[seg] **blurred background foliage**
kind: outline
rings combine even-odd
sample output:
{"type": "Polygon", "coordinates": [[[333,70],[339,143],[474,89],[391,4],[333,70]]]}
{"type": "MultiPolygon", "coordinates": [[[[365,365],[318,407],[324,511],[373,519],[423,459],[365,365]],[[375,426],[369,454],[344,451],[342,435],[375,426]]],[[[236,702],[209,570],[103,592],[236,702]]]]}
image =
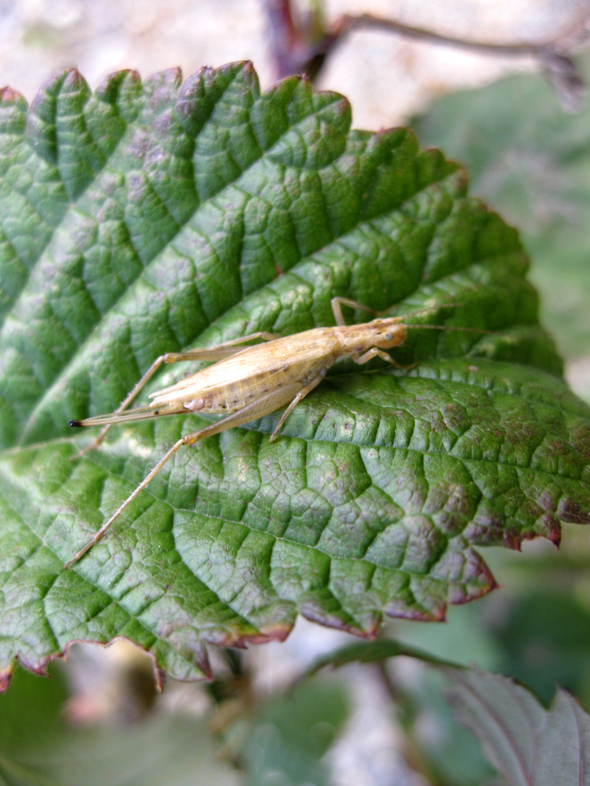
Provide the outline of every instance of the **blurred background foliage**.
{"type": "MultiPolygon", "coordinates": [[[[422,145],[441,147],[446,155],[466,165],[472,192],[518,227],[523,241],[533,261],[530,276],[540,291],[544,322],[556,339],[561,353],[575,376],[574,384],[579,395],[590,401],[590,376],[581,374],[590,354],[590,298],[588,210],[590,206],[590,106],[585,100],[577,114],[568,114],[561,109],[550,86],[540,73],[509,77],[482,89],[459,92],[435,101],[429,109],[411,123],[422,145]]],[[[577,60],[587,80],[590,73],[590,60],[587,55],[577,60]]]]}
{"type": "MultiPolygon", "coordinates": [[[[335,674],[324,672],[288,691],[312,658],[350,640],[346,636],[301,621],[287,642],[238,653],[217,653],[216,680],[211,686],[167,684],[163,694],[156,695],[151,662],[122,642],[108,649],[73,646],[68,663],[51,663],[47,680],[18,669],[8,692],[0,697],[0,784],[179,784],[317,785],[476,786],[495,775],[474,737],[456,724],[442,692],[442,678],[415,661],[400,657],[382,666],[349,666],[335,674]]],[[[343,91],[352,102],[356,126],[372,128],[411,123],[423,146],[435,145],[467,167],[473,191],[519,229],[532,259],[531,277],[542,294],[542,315],[567,362],[567,376],[577,393],[590,402],[590,297],[588,208],[590,201],[590,103],[583,101],[577,114],[566,113],[534,62],[477,54],[371,31],[359,33],[342,43],[326,63],[318,86],[343,91]],[[527,72],[499,79],[515,67],[527,72]]],[[[200,66],[251,57],[267,86],[274,80],[263,8],[259,0],[175,0],[166,3],[138,0],[51,0],[8,0],[1,4],[2,80],[32,99],[42,80],[68,66],[78,65],[93,87],[109,72],[124,67],[138,67],[144,75],[180,64],[186,76],[200,66]]],[[[561,551],[544,542],[527,543],[523,555],[489,548],[484,556],[503,588],[475,603],[450,609],[444,625],[389,621],[382,631],[444,658],[518,677],[548,705],[558,683],[572,692],[590,711],[590,552],[586,530],[572,525],[564,527],[561,551]]],[[[586,1],[538,2],[404,0],[329,0],[321,8],[328,20],[346,12],[372,12],[453,35],[498,41],[545,40],[555,31],[583,29],[590,11],[586,1]]],[[[590,59],[582,54],[577,61],[590,82],[590,59]]]]}

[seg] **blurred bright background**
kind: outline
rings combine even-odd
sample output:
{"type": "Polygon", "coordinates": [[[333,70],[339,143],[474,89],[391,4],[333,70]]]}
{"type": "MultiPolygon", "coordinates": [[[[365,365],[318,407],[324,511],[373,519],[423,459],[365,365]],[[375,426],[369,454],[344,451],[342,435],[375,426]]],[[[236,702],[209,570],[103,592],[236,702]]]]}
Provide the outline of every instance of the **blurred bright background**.
{"type": "MultiPolygon", "coordinates": [[[[93,89],[111,72],[129,68],[138,70],[142,77],[178,65],[186,77],[203,65],[217,66],[230,61],[249,59],[254,62],[264,89],[274,81],[273,64],[268,50],[265,18],[260,0],[39,0],[4,0],[0,4],[0,82],[19,90],[31,101],[42,81],[68,67],[79,67],[93,89]]],[[[330,59],[318,87],[342,92],[352,101],[355,127],[377,129],[402,123],[412,114],[424,108],[431,99],[450,90],[481,84],[509,71],[532,68],[532,61],[468,53],[449,47],[412,41],[386,33],[366,30],[355,32],[330,59]]],[[[326,0],[323,10],[329,23],[345,13],[370,13],[456,37],[502,43],[543,41],[579,28],[590,13],[588,0],[408,0],[326,0]]],[[[293,4],[304,11],[307,0],[301,0],[293,4]]]]}

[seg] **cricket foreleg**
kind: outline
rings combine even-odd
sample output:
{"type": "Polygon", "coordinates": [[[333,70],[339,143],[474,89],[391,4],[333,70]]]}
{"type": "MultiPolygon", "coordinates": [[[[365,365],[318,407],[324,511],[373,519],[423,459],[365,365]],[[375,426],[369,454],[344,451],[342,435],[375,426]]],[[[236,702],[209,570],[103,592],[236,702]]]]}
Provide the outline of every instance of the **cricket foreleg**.
{"type": "Polygon", "coordinates": [[[357,364],[361,365],[366,363],[377,356],[398,368],[406,370],[413,368],[415,364],[411,366],[404,366],[396,362],[389,354],[382,350],[374,347],[361,355],[352,358],[357,364]]]}
{"type": "MultiPolygon", "coordinates": [[[[167,452],[143,480],[115,512],[96,533],[90,541],[71,559],[63,565],[66,569],[81,558],[93,545],[99,541],[111,526],[129,505],[160,471],[181,447],[194,445],[198,441],[228,429],[250,422],[270,413],[291,401],[294,407],[293,400],[301,389],[299,383],[293,383],[278,390],[270,392],[239,410],[226,416],[220,420],[197,431],[186,435],[177,441],[167,452]]],[[[312,387],[320,381],[321,377],[312,383],[312,387]]],[[[308,392],[307,388],[311,389],[311,385],[303,389],[308,392]]]]}
{"type": "MultiPolygon", "coordinates": [[[[210,348],[197,348],[177,353],[166,353],[158,357],[119,406],[112,414],[117,414],[126,410],[132,402],[149,381],[162,364],[171,364],[184,361],[203,360],[217,361],[231,356],[242,350],[241,344],[260,338],[267,341],[275,339],[275,335],[267,332],[261,331],[226,342],[210,348]]],[[[113,424],[108,424],[100,432],[91,444],[82,449],[72,460],[76,460],[100,445],[113,424]]],[[[73,421],[73,425],[78,425],[78,422],[73,421]]],[[[79,422],[84,426],[84,421],[79,422]]]]}

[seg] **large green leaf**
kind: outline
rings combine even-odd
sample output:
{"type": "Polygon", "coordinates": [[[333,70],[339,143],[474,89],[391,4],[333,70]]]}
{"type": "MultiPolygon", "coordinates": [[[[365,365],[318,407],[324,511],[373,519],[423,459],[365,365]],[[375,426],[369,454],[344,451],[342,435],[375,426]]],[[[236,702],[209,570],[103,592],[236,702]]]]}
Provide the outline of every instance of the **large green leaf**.
{"type": "MultiPolygon", "coordinates": [[[[589,522],[590,411],[565,388],[560,360],[537,320],[538,297],[526,278],[527,261],[515,231],[466,193],[465,174],[436,151],[420,151],[412,134],[402,128],[377,134],[351,130],[347,100],[292,77],[261,96],[252,66],[235,64],[217,70],[203,69],[182,86],[178,71],[164,72],[143,83],[128,72],[109,77],[93,96],[77,71],[63,75],[44,86],[31,108],[8,88],[1,103],[0,270],[3,322],[0,332],[0,524],[0,664],[7,684],[15,657],[37,671],[75,640],[105,641],[124,635],[152,652],[160,668],[176,678],[195,678],[209,671],[205,643],[237,646],[287,636],[297,614],[363,635],[373,635],[384,614],[427,620],[443,618],[446,605],[478,598],[496,585],[474,545],[501,544],[517,549],[522,539],[539,535],[559,541],[561,520],[589,522]],[[294,409],[275,443],[268,442],[279,415],[204,440],[169,463],[101,542],[67,572],[62,568],[178,437],[206,422],[192,415],[118,429],[99,450],[71,461],[92,436],[68,431],[68,420],[113,410],[158,354],[196,345],[211,345],[262,329],[283,335],[333,323],[329,299],[340,295],[400,315],[440,306],[406,321],[483,330],[412,330],[394,359],[413,368],[392,370],[379,360],[360,368],[351,362],[336,365],[326,381],[294,409]]],[[[185,372],[184,367],[157,376],[152,391],[185,372]]],[[[367,320],[360,310],[348,319],[367,320]]]]}

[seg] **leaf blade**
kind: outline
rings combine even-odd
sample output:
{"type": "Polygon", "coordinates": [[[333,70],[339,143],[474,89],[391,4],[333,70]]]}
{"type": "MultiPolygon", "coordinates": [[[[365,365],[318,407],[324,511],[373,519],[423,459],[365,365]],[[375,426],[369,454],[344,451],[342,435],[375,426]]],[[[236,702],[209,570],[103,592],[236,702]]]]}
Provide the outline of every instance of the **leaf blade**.
{"type": "MultiPolygon", "coordinates": [[[[384,615],[441,620],[448,602],[463,603],[493,589],[496,581],[473,546],[498,543],[517,548],[522,539],[540,535],[558,542],[560,519],[588,523],[589,409],[572,396],[559,377],[562,363],[537,321],[538,297],[525,277],[528,263],[515,231],[467,195],[464,174],[437,151],[420,151],[413,136],[402,128],[377,135],[350,130],[350,109],[342,96],[315,93],[307,83],[290,78],[262,96],[251,66],[235,64],[199,72],[181,87],[179,71],[164,72],[141,84],[133,73],[111,76],[93,97],[81,77],[72,71],[46,87],[29,113],[29,127],[21,99],[5,95],[14,133],[3,195],[6,200],[24,159],[41,178],[42,204],[58,192],[51,237],[29,246],[30,269],[12,289],[0,335],[0,475],[2,579],[0,661],[8,674],[15,656],[38,671],[76,639],[105,641],[124,635],[147,649],[171,675],[186,678],[209,674],[204,642],[236,646],[286,637],[298,612],[316,621],[372,637],[384,615]],[[210,345],[260,330],[286,335],[333,322],[329,300],[337,294],[405,316],[412,330],[394,358],[417,369],[392,373],[378,362],[362,368],[344,362],[332,370],[327,381],[296,407],[275,444],[267,442],[279,414],[206,440],[169,463],[103,540],[68,574],[61,568],[159,460],[163,449],[200,422],[191,416],[124,429],[79,462],[70,461],[88,437],[71,437],[68,420],[112,410],[159,354],[196,345],[210,345]],[[458,330],[419,330],[422,325],[458,330]]],[[[0,264],[0,285],[8,292],[14,267],[0,264]]],[[[153,381],[159,388],[178,377],[178,368],[153,381]]]]}

